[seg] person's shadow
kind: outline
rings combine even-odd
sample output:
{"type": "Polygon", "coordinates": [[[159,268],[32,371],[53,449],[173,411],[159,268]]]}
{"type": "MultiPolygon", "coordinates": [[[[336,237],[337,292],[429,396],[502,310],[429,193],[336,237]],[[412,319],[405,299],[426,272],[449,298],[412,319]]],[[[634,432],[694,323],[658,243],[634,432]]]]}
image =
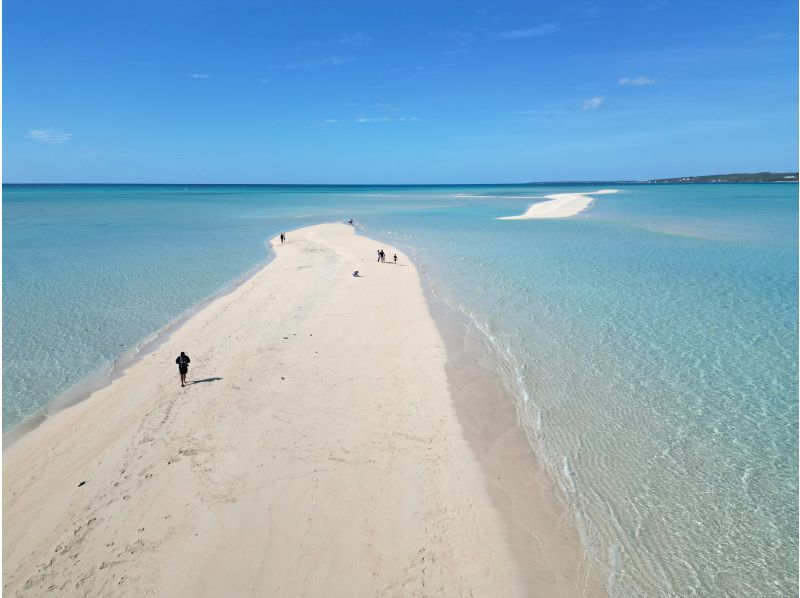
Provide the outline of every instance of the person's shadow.
{"type": "Polygon", "coordinates": [[[217,381],[223,379],[220,377],[211,377],[205,379],[192,381],[188,383],[190,384],[205,383],[217,381]]]}

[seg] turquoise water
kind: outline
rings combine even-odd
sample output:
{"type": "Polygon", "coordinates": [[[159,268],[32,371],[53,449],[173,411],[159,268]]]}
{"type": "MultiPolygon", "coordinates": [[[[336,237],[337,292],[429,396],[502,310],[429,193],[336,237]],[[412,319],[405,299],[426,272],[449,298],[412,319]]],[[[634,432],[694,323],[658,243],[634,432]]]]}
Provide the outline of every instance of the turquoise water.
{"type": "Polygon", "coordinates": [[[797,594],[797,284],[797,185],[621,185],[619,194],[598,196],[592,208],[568,220],[498,221],[495,217],[517,214],[546,193],[578,191],[579,186],[355,187],[5,186],[3,204],[3,422],[6,430],[91,373],[108,369],[119,357],[192,306],[267,259],[264,241],[283,229],[353,217],[366,233],[411,251],[437,296],[470,318],[486,336],[539,452],[568,497],[588,552],[606,567],[610,592],[619,596],[792,596],[797,594]]]}

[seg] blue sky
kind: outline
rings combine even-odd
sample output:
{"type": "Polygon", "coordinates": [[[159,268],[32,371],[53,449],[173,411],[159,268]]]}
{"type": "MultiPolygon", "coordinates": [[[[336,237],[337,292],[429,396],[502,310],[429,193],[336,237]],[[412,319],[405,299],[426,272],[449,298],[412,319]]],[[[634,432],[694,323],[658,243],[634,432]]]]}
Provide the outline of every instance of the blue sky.
{"type": "Polygon", "coordinates": [[[5,182],[372,183],[522,182],[547,180],[636,179],[724,172],[797,169],[797,6],[795,1],[749,1],[486,2],[416,1],[394,2],[119,1],[7,0],[3,2],[3,173],[5,182]]]}

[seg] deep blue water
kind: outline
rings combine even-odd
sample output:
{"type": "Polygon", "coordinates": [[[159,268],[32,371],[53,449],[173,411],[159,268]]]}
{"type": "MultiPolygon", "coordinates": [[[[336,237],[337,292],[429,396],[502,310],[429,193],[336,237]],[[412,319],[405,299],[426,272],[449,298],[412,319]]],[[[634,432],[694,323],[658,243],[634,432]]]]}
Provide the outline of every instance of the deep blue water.
{"type": "Polygon", "coordinates": [[[365,233],[410,250],[439,297],[470,318],[485,335],[499,368],[517,397],[537,450],[568,497],[588,552],[606,566],[611,593],[624,596],[789,596],[797,594],[797,410],[798,300],[797,185],[750,185],[618,185],[619,194],[599,196],[589,210],[566,220],[498,221],[495,217],[520,213],[545,193],[580,191],[580,186],[299,187],[295,186],[4,186],[3,203],[3,423],[6,430],[93,372],[102,371],[177,316],[268,258],[264,241],[284,229],[354,217],[365,233]]]}

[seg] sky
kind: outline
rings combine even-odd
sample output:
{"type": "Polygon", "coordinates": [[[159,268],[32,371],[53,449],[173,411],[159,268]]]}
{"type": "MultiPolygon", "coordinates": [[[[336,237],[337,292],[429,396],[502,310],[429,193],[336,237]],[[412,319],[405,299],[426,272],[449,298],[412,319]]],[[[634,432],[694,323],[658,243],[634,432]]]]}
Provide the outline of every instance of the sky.
{"type": "Polygon", "coordinates": [[[3,0],[3,182],[76,182],[164,183],[361,183],[365,184],[490,183],[571,180],[630,180],[734,172],[795,171],[798,163],[798,17],[796,0],[725,1],[691,0],[473,2],[440,0],[306,2],[298,1],[3,0]]]}

